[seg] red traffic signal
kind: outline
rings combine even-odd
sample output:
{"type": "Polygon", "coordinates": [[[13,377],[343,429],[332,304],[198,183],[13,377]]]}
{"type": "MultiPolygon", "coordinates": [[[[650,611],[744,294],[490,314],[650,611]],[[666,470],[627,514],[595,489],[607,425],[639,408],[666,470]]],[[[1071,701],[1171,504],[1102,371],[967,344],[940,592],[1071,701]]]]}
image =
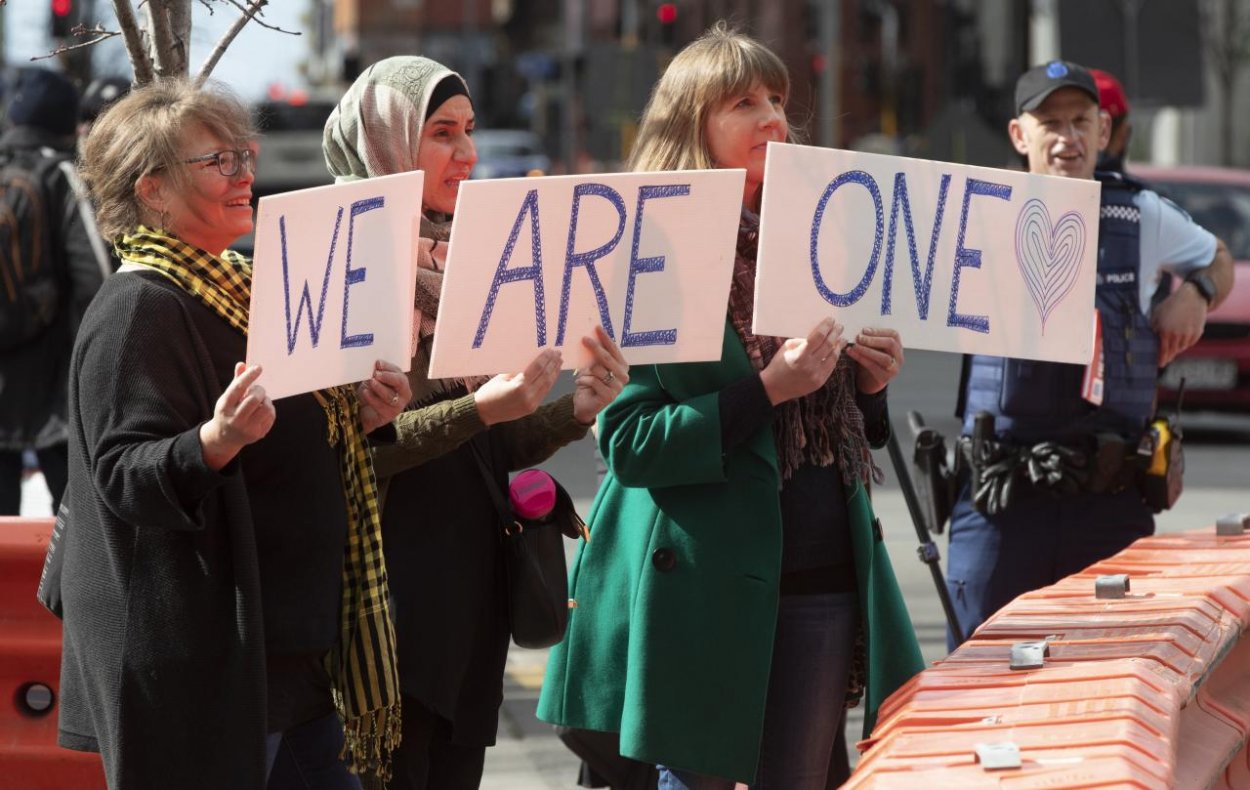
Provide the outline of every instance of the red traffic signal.
{"type": "Polygon", "coordinates": [[[51,9],[54,16],[61,17],[68,17],[73,11],[73,0],[52,0],[51,9]]]}
{"type": "Polygon", "coordinates": [[[664,25],[671,25],[677,20],[678,11],[676,3],[666,2],[658,5],[656,12],[657,18],[660,23],[664,25]]]}

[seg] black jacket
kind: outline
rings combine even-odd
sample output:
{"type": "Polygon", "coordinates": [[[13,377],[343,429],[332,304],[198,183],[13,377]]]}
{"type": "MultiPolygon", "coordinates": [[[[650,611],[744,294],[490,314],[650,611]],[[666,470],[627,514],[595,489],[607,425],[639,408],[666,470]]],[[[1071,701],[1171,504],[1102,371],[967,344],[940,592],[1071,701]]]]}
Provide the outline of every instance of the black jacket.
{"type": "MultiPolygon", "coordinates": [[[[325,441],[325,415],[310,395],[280,400],[274,429],[219,473],[205,467],[198,433],[231,376],[231,362],[244,356],[244,338],[199,302],[158,273],[125,273],[109,278],[85,316],[71,363],[68,511],[62,542],[61,592],[64,617],[59,742],[65,747],[101,752],[111,790],[152,787],[259,790],[264,787],[267,684],[265,654],[324,655],[337,637],[337,612],[346,523],[336,451],[325,441]],[[265,622],[282,625],[269,635],[265,622]]],[[[308,709],[307,699],[283,702],[287,714],[308,709]]],[[[324,692],[323,709],[330,709],[329,691],[312,682],[311,693],[324,692]]]]}
{"type": "MultiPolygon", "coordinates": [[[[52,260],[61,281],[61,300],[54,323],[39,336],[22,346],[0,353],[0,450],[20,450],[30,446],[43,447],[66,442],[66,407],[67,375],[73,339],[86,308],[99,288],[111,260],[101,261],[93,247],[89,229],[73,186],[61,168],[49,168],[42,189],[47,201],[48,221],[53,228],[52,260]]],[[[67,161],[73,161],[72,139],[55,136],[32,127],[14,127],[0,137],[0,151],[52,149],[67,161]]]]}

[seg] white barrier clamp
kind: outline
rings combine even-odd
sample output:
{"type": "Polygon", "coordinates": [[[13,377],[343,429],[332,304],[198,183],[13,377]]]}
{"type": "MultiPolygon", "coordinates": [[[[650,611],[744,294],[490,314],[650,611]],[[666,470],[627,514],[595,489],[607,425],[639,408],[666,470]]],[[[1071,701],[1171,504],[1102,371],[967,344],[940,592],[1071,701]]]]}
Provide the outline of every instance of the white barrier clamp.
{"type": "Polygon", "coordinates": [[[1007,741],[994,743],[980,743],[975,745],[976,761],[981,764],[984,770],[998,770],[1014,768],[1021,768],[1022,762],[1019,748],[1014,742],[1007,741]]]}
{"type": "Polygon", "coordinates": [[[1250,513],[1230,513],[1219,518],[1216,523],[1216,534],[1219,536],[1242,536],[1250,527],[1250,513]]]}
{"type": "Polygon", "coordinates": [[[1130,587],[1128,574],[1109,574],[1097,576],[1095,583],[1095,598],[1100,599],[1122,599],[1126,597],[1130,587]]]}
{"type": "Polygon", "coordinates": [[[1045,658],[1049,656],[1049,639],[1017,642],[1012,645],[1010,653],[1010,669],[1017,670],[1037,669],[1043,667],[1045,658]]]}

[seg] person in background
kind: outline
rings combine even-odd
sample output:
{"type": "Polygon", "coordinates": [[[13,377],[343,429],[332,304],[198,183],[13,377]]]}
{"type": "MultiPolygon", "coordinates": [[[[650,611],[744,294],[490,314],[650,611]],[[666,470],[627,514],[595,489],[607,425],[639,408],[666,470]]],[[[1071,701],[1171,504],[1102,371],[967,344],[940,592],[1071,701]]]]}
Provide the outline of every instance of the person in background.
{"type": "Polygon", "coordinates": [[[1089,73],[1093,77],[1098,90],[1100,107],[1110,119],[1110,130],[1107,145],[1099,154],[1096,170],[1124,174],[1128,150],[1133,128],[1129,117],[1130,107],[1124,90],[1118,79],[1110,73],[1099,69],[1090,69],[1089,73]]]}
{"type": "Polygon", "coordinates": [[[131,88],[130,80],[117,76],[101,76],[92,80],[83,92],[78,110],[78,136],[80,140],[85,138],[97,118],[110,106],[129,92],[131,88]]]}
{"type": "Polygon", "coordinates": [[[82,316],[112,265],[95,238],[91,207],[76,188],[79,180],[73,163],[78,92],[66,77],[42,68],[18,69],[7,108],[8,127],[0,138],[0,202],[9,218],[0,229],[0,267],[3,292],[0,296],[0,325],[5,326],[0,341],[0,515],[20,514],[24,450],[34,449],[56,513],[66,487],[67,463],[66,393],[71,348],[82,316]]]}
{"type": "Polygon", "coordinates": [[[70,441],[67,525],[60,540],[63,618],[59,743],[67,748],[101,752],[110,789],[353,790],[361,785],[338,756],[344,744],[354,770],[384,772],[399,729],[398,690],[377,504],[366,434],[384,439],[411,391],[396,365],[379,361],[371,378],[361,383],[271,401],[263,389],[261,368],[243,364],[250,319],[251,262],[227,248],[253,229],[250,195],[258,149],[246,107],[219,87],[166,79],[130,92],[98,119],[82,146],[83,175],[95,200],[100,228],[125,263],[102,287],[83,319],[72,359],[69,389],[70,441]]]}
{"type": "Polygon", "coordinates": [[[1208,310],[1222,302],[1233,285],[1233,262],[1224,244],[1159,195],[1114,173],[1095,173],[1098,156],[1112,134],[1109,113],[1100,109],[1100,90],[1089,70],[1072,62],[1052,61],[1027,70],[1015,84],[1016,115],[1007,129],[1015,150],[1027,158],[1030,173],[1101,181],[1096,298],[1098,321],[1096,360],[1087,366],[981,356],[967,357],[957,412],[963,419],[971,471],[951,515],[947,584],[964,633],[971,634],[985,619],[1018,595],[1054,583],[1154,532],[1154,514],[1163,506],[1143,498],[1143,459],[1150,460],[1148,429],[1155,410],[1158,370],[1201,337],[1208,310]],[[1183,284],[1152,309],[1151,298],[1162,270],[1183,278],[1183,284]],[[1025,473],[1031,464],[1059,471],[1035,480],[1025,473]],[[978,414],[983,427],[992,417],[994,429],[977,431],[978,414]]]}
{"type": "Polygon", "coordinates": [[[677,54],[657,84],[642,117],[629,168],[636,171],[735,168],[747,170],[721,359],[717,362],[636,366],[629,385],[599,418],[598,442],[609,472],[590,514],[592,540],[581,546],[572,570],[570,596],[575,600],[565,640],[551,651],[537,715],[545,722],[619,734],[621,754],[660,765],[660,788],[732,788],[736,780],[761,789],[820,790],[843,783],[849,773],[843,729],[845,707],[866,695],[866,728],[871,728],[879,702],[924,665],[874,517],[867,487],[877,474],[869,448],[885,444],[890,430],[885,390],[903,365],[903,346],[895,330],[864,328],[850,347],[833,317],[818,322],[806,338],[781,339],[750,333],[766,143],[793,140],[785,110],[790,84],[785,66],[771,50],[721,24],[677,54]]]}
{"type": "Polygon", "coordinates": [[[433,60],[412,56],[387,58],[365,70],[345,95],[325,125],[324,150],[330,172],[340,181],[421,170],[425,173],[416,305],[420,340],[409,376],[414,397],[396,421],[397,442],[375,451],[375,464],[385,492],[382,522],[398,638],[404,710],[403,741],[395,756],[391,790],[457,790],[480,786],[486,749],[495,742],[510,631],[500,536],[502,529],[488,486],[506,490],[508,473],[543,461],[561,447],[583,437],[596,416],[630,378],[619,348],[601,328],[581,340],[595,361],[576,376],[574,392],[541,406],[562,367],[559,350],[543,350],[524,371],[487,378],[436,380],[427,377],[448,241],[460,183],[469,176],[477,159],[472,137],[476,117],[464,79],[433,60]]]}

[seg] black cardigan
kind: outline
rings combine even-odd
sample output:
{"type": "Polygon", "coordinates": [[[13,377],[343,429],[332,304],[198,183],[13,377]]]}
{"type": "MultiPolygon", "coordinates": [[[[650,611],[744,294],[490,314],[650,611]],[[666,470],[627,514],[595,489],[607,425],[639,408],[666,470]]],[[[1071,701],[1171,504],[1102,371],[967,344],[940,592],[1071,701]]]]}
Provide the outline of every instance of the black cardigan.
{"type": "MultiPolygon", "coordinates": [[[[192,297],[157,273],[125,273],[108,279],[87,313],[75,346],[70,379],[69,522],[63,544],[64,633],[59,742],[65,747],[101,751],[110,788],[264,788],[266,730],[265,623],[276,615],[262,608],[258,529],[256,515],[296,499],[289,487],[256,485],[248,462],[268,436],[219,473],[204,466],[198,432],[230,377],[230,361],[243,358],[244,339],[192,297]]],[[[339,493],[339,507],[318,524],[280,522],[277,526],[319,546],[319,568],[329,562],[335,570],[310,597],[303,635],[290,641],[301,650],[328,647],[323,608],[336,606],[345,517],[339,493]]],[[[308,491],[342,492],[337,470],[329,480],[321,457],[303,482],[308,491]]],[[[315,426],[304,424],[302,432],[325,446],[324,415],[315,426]]],[[[265,448],[306,463],[303,448],[265,448]]]]}

